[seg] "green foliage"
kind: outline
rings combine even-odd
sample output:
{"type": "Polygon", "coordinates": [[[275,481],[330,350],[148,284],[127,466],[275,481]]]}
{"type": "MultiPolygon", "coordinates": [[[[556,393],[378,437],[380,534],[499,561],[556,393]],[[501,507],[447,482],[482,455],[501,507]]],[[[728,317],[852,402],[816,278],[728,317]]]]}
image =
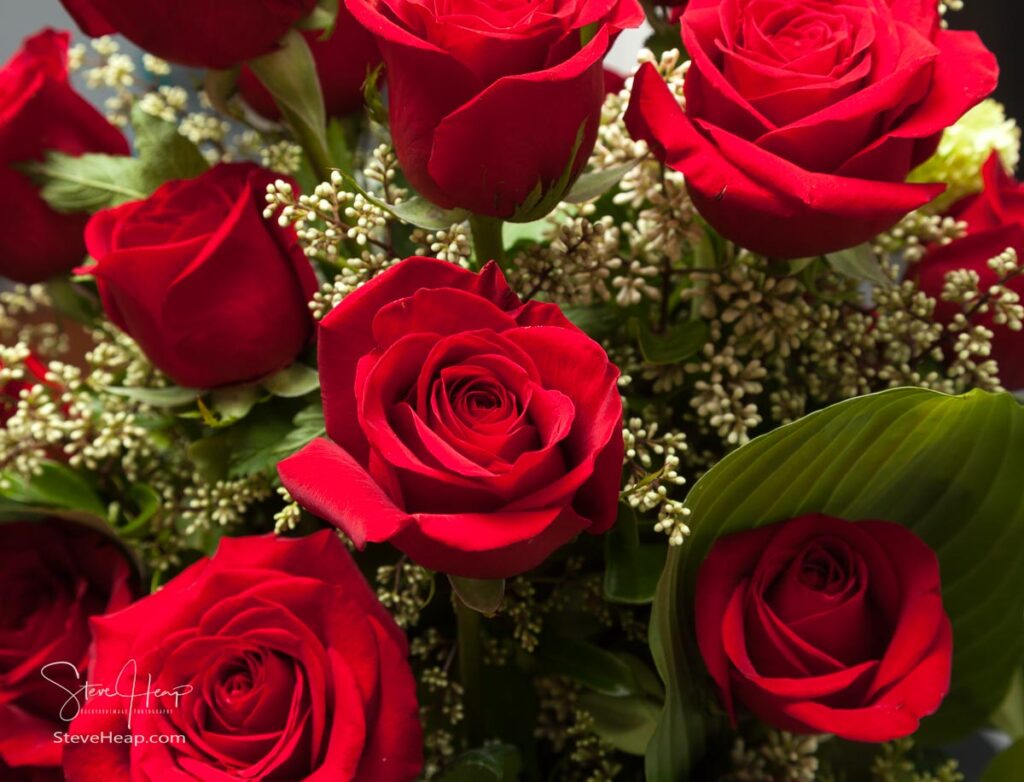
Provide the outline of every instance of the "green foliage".
{"type": "Polygon", "coordinates": [[[439,776],[439,782],[514,782],[519,779],[519,775],[522,769],[522,763],[519,751],[515,747],[504,744],[491,744],[479,749],[474,749],[456,758],[448,769],[439,776]]]}
{"type": "Polygon", "coordinates": [[[453,589],[463,604],[475,611],[489,616],[494,614],[500,606],[504,597],[505,587],[505,579],[486,580],[466,578],[449,575],[449,580],[453,589]]]}
{"type": "Polygon", "coordinates": [[[631,320],[630,326],[637,338],[643,358],[649,363],[658,365],[678,363],[696,355],[710,338],[710,326],[705,320],[691,320],[672,326],[663,333],[655,333],[646,325],[637,320],[631,320]]]}
{"type": "Polygon", "coordinates": [[[693,536],[671,553],[655,599],[651,633],[652,652],[667,689],[666,707],[647,755],[648,779],[683,780],[703,753],[706,726],[701,716],[713,713],[709,689],[701,684],[703,666],[694,644],[691,606],[697,569],[716,540],[723,535],[817,511],[845,519],[882,519],[907,525],[937,552],[942,570],[944,603],[954,626],[954,667],[950,692],[938,714],[924,721],[919,739],[940,742],[956,739],[980,725],[1001,701],[1024,654],[1024,505],[1020,500],[1020,475],[1024,473],[1024,410],[1011,396],[977,392],[957,398],[922,389],[898,389],[845,401],[753,440],[718,463],[693,488],[686,503],[692,512],[693,536]]]}
{"type": "Polygon", "coordinates": [[[621,503],[617,523],[604,537],[605,558],[604,593],[606,598],[613,602],[631,604],[647,604],[653,600],[658,582],[667,555],[665,543],[644,544],[640,542],[635,510],[626,503],[621,503]]]}
{"type": "Polygon", "coordinates": [[[135,146],[141,166],[141,171],[147,192],[151,192],[165,182],[190,179],[201,175],[209,166],[196,145],[180,134],[177,125],[146,113],[137,104],[132,110],[132,125],[135,131],[135,146]]]}
{"type": "Polygon", "coordinates": [[[640,158],[625,164],[598,171],[589,172],[580,176],[563,200],[572,203],[583,203],[598,198],[615,187],[629,171],[636,167],[640,162],[640,158]]]}
{"type": "Polygon", "coordinates": [[[249,62],[250,68],[271,94],[302,147],[310,157],[310,161],[321,179],[326,180],[333,164],[326,135],[326,112],[323,95],[312,54],[303,36],[297,30],[290,30],[282,41],[281,46],[272,52],[249,62]]]}
{"type": "Polygon", "coordinates": [[[1024,777],[1024,740],[1018,740],[1017,742],[1001,753],[992,761],[983,774],[981,782],[1020,782],[1024,777]]]}
{"type": "Polygon", "coordinates": [[[843,275],[858,281],[884,286],[892,287],[893,283],[889,276],[885,274],[877,257],[870,244],[863,244],[858,246],[826,255],[826,260],[833,269],[843,275]]]}
{"type": "Polygon", "coordinates": [[[136,158],[89,153],[76,157],[57,152],[49,152],[44,161],[25,164],[21,168],[40,186],[40,194],[50,207],[61,213],[92,212],[126,202],[144,198],[148,192],[141,162],[136,158]]]}
{"type": "Polygon", "coordinates": [[[300,397],[319,389],[319,374],[315,369],[300,363],[296,363],[270,376],[262,381],[261,385],[274,396],[289,398],[300,397]]]}

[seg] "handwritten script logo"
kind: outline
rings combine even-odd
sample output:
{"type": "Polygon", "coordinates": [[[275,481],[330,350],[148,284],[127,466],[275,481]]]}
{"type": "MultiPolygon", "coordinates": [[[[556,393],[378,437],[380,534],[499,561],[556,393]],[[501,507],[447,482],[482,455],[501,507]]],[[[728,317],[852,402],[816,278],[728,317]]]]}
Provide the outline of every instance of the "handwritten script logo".
{"type": "Polygon", "coordinates": [[[112,684],[83,681],[76,665],[68,661],[58,661],[45,664],[40,671],[42,677],[70,696],[62,705],[58,716],[63,721],[70,722],[78,716],[89,701],[96,697],[126,699],[125,709],[128,729],[132,724],[132,713],[138,709],[153,709],[155,702],[167,698],[173,698],[175,708],[179,707],[182,698],[193,691],[193,685],[181,685],[170,689],[154,688],[151,674],[143,679],[144,688],[140,690],[137,660],[132,659],[125,663],[112,684]],[[55,678],[65,671],[77,682],[81,682],[81,686],[73,690],[55,678]]]}

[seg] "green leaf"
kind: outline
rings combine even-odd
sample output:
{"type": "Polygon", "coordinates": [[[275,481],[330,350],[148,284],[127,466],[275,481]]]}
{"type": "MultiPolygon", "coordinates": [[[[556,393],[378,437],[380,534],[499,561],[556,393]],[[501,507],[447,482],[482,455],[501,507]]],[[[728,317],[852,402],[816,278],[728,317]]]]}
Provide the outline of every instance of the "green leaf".
{"type": "Polygon", "coordinates": [[[541,667],[546,673],[569,677],[585,685],[596,692],[618,697],[645,693],[650,691],[649,685],[638,678],[633,664],[622,655],[607,651],[592,643],[578,638],[558,635],[550,632],[545,634],[538,648],[538,657],[541,667]]]}
{"type": "Polygon", "coordinates": [[[471,750],[457,757],[447,769],[438,777],[438,782],[514,782],[519,779],[522,768],[519,750],[512,746],[504,744],[491,744],[483,748],[471,750]]]}
{"type": "Polygon", "coordinates": [[[579,696],[579,704],[594,720],[594,730],[596,734],[620,751],[639,756],[643,755],[657,726],[659,713],[661,709],[660,705],[649,698],[637,695],[622,697],[615,697],[592,692],[582,692],[579,696]]]}
{"type": "Polygon", "coordinates": [[[630,604],[646,604],[653,600],[657,585],[667,554],[667,547],[664,543],[642,545],[639,540],[635,510],[626,503],[620,503],[618,519],[615,525],[604,537],[605,559],[604,592],[609,601],[630,604]]]}
{"type": "Polygon", "coordinates": [[[204,75],[202,89],[210,103],[217,111],[227,116],[235,116],[240,113],[237,108],[231,105],[230,98],[237,92],[237,84],[241,68],[237,66],[226,70],[207,70],[204,75]]]}
{"type": "Polygon", "coordinates": [[[621,327],[622,321],[613,309],[603,306],[586,307],[580,306],[568,306],[562,308],[563,314],[575,325],[592,337],[598,340],[611,335],[621,327]]]}
{"type": "Polygon", "coordinates": [[[826,255],[826,260],[833,269],[843,275],[856,280],[890,288],[895,284],[884,272],[876,255],[870,244],[863,244],[856,247],[826,255]]]}
{"type": "Polygon", "coordinates": [[[652,614],[651,647],[667,692],[666,707],[647,755],[648,779],[684,780],[703,750],[703,728],[697,716],[711,713],[709,689],[700,685],[705,670],[693,642],[692,598],[698,566],[719,536],[817,511],[849,520],[878,519],[904,524],[937,551],[941,567],[944,603],[954,627],[954,661],[950,693],[938,713],[924,721],[918,736],[922,741],[948,742],[975,729],[998,707],[1024,654],[1024,505],[1021,501],[1020,477],[1024,472],[1024,409],[1010,395],[975,392],[957,398],[922,389],[897,389],[839,403],[753,440],[718,463],[693,488],[685,504],[692,512],[692,535],[683,546],[672,549],[658,588],[652,614]]]}
{"type": "Polygon", "coordinates": [[[229,425],[247,416],[259,399],[259,389],[253,385],[240,385],[217,389],[211,392],[210,399],[210,407],[218,416],[218,425],[229,425]]]}
{"type": "Polygon", "coordinates": [[[312,53],[301,33],[291,29],[282,41],[280,46],[271,53],[250,61],[248,66],[271,94],[321,178],[326,179],[332,166],[326,135],[326,113],[324,100],[312,53]]]}
{"type": "Polygon", "coordinates": [[[162,506],[162,498],[151,486],[144,484],[135,484],[128,491],[129,497],[138,509],[138,513],[131,515],[125,512],[127,523],[118,528],[118,533],[123,536],[129,536],[145,530],[149,522],[159,511],[162,506]]]}
{"type": "Polygon", "coordinates": [[[1009,735],[1012,739],[1017,740],[1024,738],[1024,668],[1018,668],[1014,675],[1004,701],[990,719],[993,726],[1009,735]]]}
{"type": "Polygon", "coordinates": [[[81,324],[92,325],[101,312],[95,300],[86,295],[84,289],[74,283],[66,276],[58,276],[47,281],[46,286],[54,311],[81,324]]]}
{"type": "Polygon", "coordinates": [[[44,162],[30,162],[19,167],[35,182],[40,185],[40,195],[52,209],[61,213],[94,212],[129,201],[144,199],[148,194],[145,173],[141,161],[127,156],[114,156],[90,153],[75,157],[58,152],[49,152],[44,162]]]}
{"type": "Polygon", "coordinates": [[[399,204],[388,204],[381,202],[382,206],[404,222],[413,226],[433,231],[447,229],[454,225],[464,222],[469,216],[469,211],[460,209],[446,210],[433,204],[420,196],[415,196],[399,204]]]}
{"type": "Polygon", "coordinates": [[[5,473],[4,478],[9,487],[3,491],[3,496],[13,501],[30,505],[44,505],[81,511],[102,519],[106,518],[107,509],[88,480],[64,464],[52,461],[42,462],[40,473],[27,480],[10,473],[5,473]]]}
{"type": "Polygon", "coordinates": [[[672,327],[663,334],[656,334],[637,320],[631,320],[631,326],[638,340],[642,355],[648,363],[660,365],[678,363],[694,356],[701,350],[710,338],[710,325],[704,320],[686,321],[672,327]]]}
{"type": "Polygon", "coordinates": [[[297,23],[296,27],[305,30],[324,31],[325,36],[329,36],[334,29],[339,11],[339,0],[318,0],[317,4],[309,15],[297,23]]]}
{"type": "Polygon", "coordinates": [[[1024,740],[1019,740],[1002,752],[993,760],[982,775],[981,782],[1020,782],[1024,777],[1024,740]]]}
{"type": "Polygon", "coordinates": [[[304,364],[296,363],[263,380],[261,384],[265,389],[275,396],[290,398],[300,397],[319,389],[319,376],[316,370],[304,364]]]}
{"type": "Polygon", "coordinates": [[[135,131],[135,145],[144,174],[148,193],[166,182],[194,178],[208,169],[208,164],[195,144],[180,134],[176,123],[166,121],[145,112],[137,103],[132,112],[132,124],[135,131]]]}
{"type": "Polygon", "coordinates": [[[505,586],[505,579],[489,580],[472,579],[449,575],[449,580],[453,589],[464,605],[478,612],[489,616],[494,614],[500,606],[504,596],[505,586]]]}
{"type": "Polygon", "coordinates": [[[326,433],[322,407],[318,399],[316,404],[297,413],[291,420],[282,416],[269,405],[266,411],[253,413],[240,425],[232,427],[229,463],[230,477],[240,477],[275,468],[278,462],[298,451],[312,440],[326,433]]]}
{"type": "Polygon", "coordinates": [[[533,190],[517,208],[514,215],[506,222],[517,223],[528,223],[536,221],[548,215],[564,197],[572,183],[574,170],[583,141],[586,124],[585,120],[579,128],[564,171],[557,181],[546,184],[539,180],[533,190]]]}
{"type": "Polygon", "coordinates": [[[202,392],[194,389],[189,389],[176,386],[156,389],[150,388],[118,387],[108,387],[104,389],[107,393],[128,398],[155,407],[178,407],[194,403],[202,392]]]}
{"type": "Polygon", "coordinates": [[[616,186],[629,171],[636,167],[641,159],[637,159],[626,164],[583,174],[577,181],[563,200],[572,203],[584,203],[600,197],[616,186]]]}

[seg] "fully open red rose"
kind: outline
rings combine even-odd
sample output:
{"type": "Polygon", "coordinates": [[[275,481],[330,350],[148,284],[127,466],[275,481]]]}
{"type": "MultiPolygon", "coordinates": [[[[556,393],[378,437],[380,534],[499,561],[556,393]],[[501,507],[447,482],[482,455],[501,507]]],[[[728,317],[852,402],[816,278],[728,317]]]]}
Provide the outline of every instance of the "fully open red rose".
{"type": "Polygon", "coordinates": [[[350,11],[377,37],[387,68],[390,123],[397,155],[409,182],[423,195],[445,208],[462,207],[480,215],[511,218],[526,202],[550,191],[570,171],[569,184],[583,168],[594,146],[604,93],[603,60],[619,30],[641,24],[643,13],[636,0],[510,0],[494,3],[475,0],[345,0],[350,11]]]}
{"type": "MultiPolygon", "coordinates": [[[[114,685],[127,661],[136,660],[139,688],[155,692],[149,702],[96,692],[70,727],[74,735],[184,736],[184,742],[125,744],[112,743],[68,744],[64,765],[69,782],[138,780],[222,782],[228,780],[315,782],[411,782],[420,771],[422,747],[414,680],[408,666],[406,638],[376,598],[334,532],[323,532],[294,541],[274,536],[224,539],[215,555],[192,566],[160,590],[126,610],[94,621],[95,641],[89,672],[90,683],[114,685]]],[[[120,692],[130,692],[130,678],[122,675],[120,692]]]]}
{"type": "Polygon", "coordinates": [[[685,113],[651,64],[638,71],[626,123],[634,135],[647,141],[661,161],[684,173],[697,210],[724,236],[748,248],[778,258],[814,256],[863,243],[942,192],[942,184],[905,184],[906,175],[935,151],[941,132],[995,88],[997,63],[975,34],[940,29],[937,3],[924,0],[691,0],[682,18],[682,37],[693,63],[685,79],[685,113]]]}
{"type": "Polygon", "coordinates": [[[938,562],[933,551],[904,526],[878,521],[851,522],[821,515],[811,515],[721,538],[701,565],[696,586],[696,631],[701,654],[731,716],[738,700],[765,722],[780,729],[802,733],[831,733],[850,740],[880,742],[913,734],[921,718],[935,712],[949,689],[953,633],[942,603],[938,562]]]}
{"type": "Polygon", "coordinates": [[[69,691],[78,690],[85,672],[91,638],[89,617],[120,609],[132,601],[131,570],[122,550],[108,538],[90,529],[53,519],[0,524],[0,685],[0,771],[6,766],[18,769],[21,776],[0,775],[1,779],[44,779],[53,772],[41,768],[60,765],[63,745],[54,742],[53,733],[68,729],[61,710],[69,691]]]}
{"type": "Polygon", "coordinates": [[[289,365],[312,337],[312,321],[307,304],[317,286],[314,273],[293,232],[263,218],[266,187],[276,175],[251,164],[221,164],[192,180],[167,183],[146,199],[99,212],[88,224],[85,243],[98,264],[80,270],[95,275],[107,317],[138,342],[153,363],[179,384],[187,387],[210,388],[257,379],[289,365]]]}
{"type": "MultiPolygon", "coordinates": [[[[945,323],[951,322],[954,316],[963,311],[960,305],[941,299],[947,273],[962,269],[971,270],[978,275],[980,291],[984,292],[1000,281],[1000,275],[988,265],[989,261],[1009,249],[1014,249],[1024,263],[1024,185],[1014,180],[1004,169],[998,154],[993,153],[984,168],[984,192],[967,197],[953,207],[950,215],[967,223],[967,236],[949,244],[932,248],[923,261],[911,270],[924,292],[936,299],[936,318],[945,323]]],[[[991,356],[998,362],[1000,378],[1004,386],[1012,390],[1024,388],[1024,331],[994,324],[992,310],[976,308],[969,320],[972,324],[985,326],[993,331],[991,356]]],[[[1024,298],[1024,275],[1019,275],[1005,282],[1007,287],[1024,298]]]]}
{"type": "Polygon", "coordinates": [[[41,160],[50,149],[74,156],[89,152],[124,155],[128,153],[128,145],[122,134],[72,89],[68,81],[67,64],[68,34],[46,30],[26,40],[22,48],[0,71],[0,240],[0,275],[27,283],[37,282],[69,270],[84,259],[85,249],[82,235],[88,216],[84,214],[62,214],[52,210],[40,196],[36,185],[24,174],[14,168],[17,164],[41,160]]]}
{"type": "MultiPolygon", "coordinates": [[[[327,38],[323,38],[323,31],[311,31],[303,33],[314,59],[328,116],[342,116],[357,110],[363,105],[364,95],[363,86],[370,72],[380,61],[380,54],[374,39],[351,15],[345,8],[340,7],[335,25],[327,38]]],[[[243,67],[239,76],[238,87],[247,104],[264,117],[277,120],[282,115],[272,96],[248,67],[243,67]]]]}
{"type": "Polygon", "coordinates": [[[93,37],[109,34],[120,33],[146,51],[176,63],[222,69],[271,52],[290,28],[313,11],[318,0],[154,0],[60,0],[86,34],[93,37]]]}
{"type": "Polygon", "coordinates": [[[529,570],[581,531],[604,533],[615,520],[623,454],[618,373],[601,347],[570,323],[554,304],[521,303],[492,262],[478,275],[438,260],[411,257],[351,294],[320,323],[319,360],[328,439],[317,440],[278,466],[283,483],[300,503],[345,531],[357,543],[390,541],[423,566],[452,574],[478,578],[502,578],[529,570]]]}

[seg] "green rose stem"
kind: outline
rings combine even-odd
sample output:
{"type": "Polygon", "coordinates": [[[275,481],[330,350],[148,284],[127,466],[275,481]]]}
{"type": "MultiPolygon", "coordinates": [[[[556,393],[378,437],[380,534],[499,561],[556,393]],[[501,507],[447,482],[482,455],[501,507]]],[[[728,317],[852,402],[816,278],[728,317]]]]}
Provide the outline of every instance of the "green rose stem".
{"type": "Polygon", "coordinates": [[[466,726],[466,734],[470,747],[477,747],[482,745],[484,737],[483,728],[482,676],[481,641],[481,613],[467,606],[458,595],[453,594],[457,623],[459,672],[463,693],[463,703],[464,711],[463,722],[466,726]]]}
{"type": "Polygon", "coordinates": [[[503,221],[497,218],[476,215],[472,215],[469,220],[471,228],[477,265],[481,267],[491,260],[496,261],[500,267],[504,265],[505,257],[503,239],[503,221]]]}

